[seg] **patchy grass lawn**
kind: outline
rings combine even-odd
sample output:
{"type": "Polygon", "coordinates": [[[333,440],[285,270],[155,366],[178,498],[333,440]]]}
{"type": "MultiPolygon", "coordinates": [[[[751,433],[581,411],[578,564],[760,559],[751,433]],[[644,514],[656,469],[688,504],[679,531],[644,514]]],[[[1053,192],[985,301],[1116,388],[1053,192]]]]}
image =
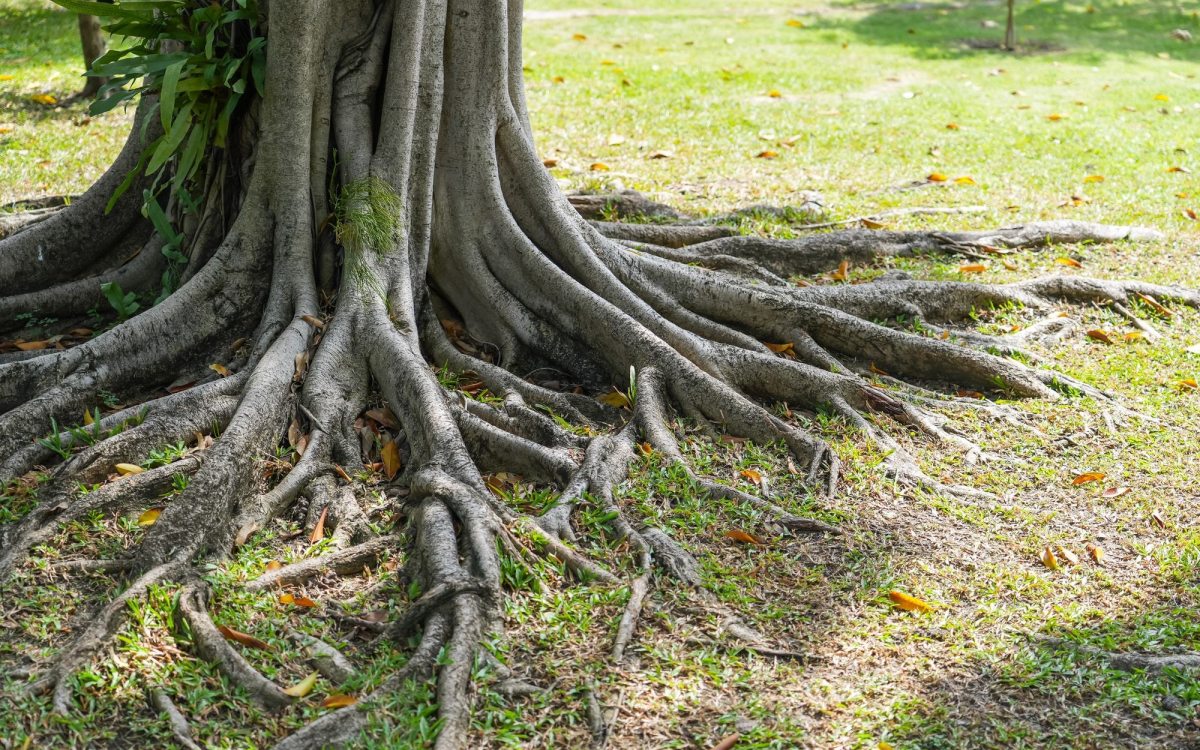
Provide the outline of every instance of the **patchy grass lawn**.
{"type": "MultiPolygon", "coordinates": [[[[1200,746],[1200,683],[1194,674],[1114,671],[1099,658],[1042,643],[1050,636],[1104,650],[1164,652],[1200,649],[1200,461],[1196,445],[1200,395],[1177,384],[1200,373],[1200,314],[1144,310],[1164,338],[1125,340],[1129,325],[1109,309],[1083,309],[1079,332],[1042,354],[1056,368],[1108,390],[1143,416],[1121,418],[1110,405],[1086,399],[1016,404],[1013,424],[968,411],[950,413],[956,426],[1000,456],[980,466],[892,427],[931,475],[988,490],[995,499],[969,502],[896,487],[878,474],[880,455],[835,420],[810,417],[848,464],[842,492],[831,502],[815,500],[794,480],[777,448],[691,436],[686,446],[701,471],[756,491],[740,471],[755,469],[784,506],[840,525],[844,537],[781,536],[750,509],[698,500],[684,481],[647,455],[622,491],[622,502],[676,535],[699,559],[705,579],[723,603],[803,661],[749,655],[718,637],[713,611],[667,580],[654,592],[629,665],[616,668],[606,658],[628,591],[573,583],[555,566],[506,561],[505,635],[493,645],[500,658],[544,691],[524,699],[503,698],[482,666],[476,722],[480,747],[585,747],[588,735],[585,692],[592,690],[613,721],[611,748],[707,748],[734,731],[742,748],[1182,747],[1200,746]],[[930,614],[898,612],[886,596],[898,587],[932,604],[930,614]],[[1080,559],[1051,570],[1039,559],[1045,546],[1062,546],[1080,559]],[[761,534],[766,545],[743,545],[724,536],[734,529],[761,534]],[[1101,481],[1074,486],[1074,476],[1103,471],[1101,481]],[[1111,346],[1083,335],[1092,328],[1110,332],[1111,346]],[[1091,561],[1087,544],[1103,549],[1102,565],[1091,561]]],[[[999,52],[1003,4],[743,0],[734,7],[711,0],[527,0],[526,73],[538,145],[566,189],[635,188],[688,212],[705,215],[755,203],[788,204],[800,190],[819,190],[835,220],[906,207],[982,207],[982,214],[889,218],[888,228],[961,228],[1053,218],[1144,224],[1166,232],[1167,241],[1016,253],[977,276],[991,282],[1067,273],[1200,285],[1198,225],[1184,211],[1200,208],[1196,138],[1200,117],[1200,46],[1172,38],[1175,28],[1200,33],[1195,2],[1018,2],[1020,53],[999,52]],[[951,179],[906,189],[936,172],[951,179]],[[1082,270],[1055,262],[1069,253],[1082,270]]],[[[16,664],[49,658],[67,633],[120,586],[109,576],[50,577],[45,570],[55,559],[127,549],[141,534],[137,511],[86,519],[65,529],[0,596],[0,691],[11,703],[0,719],[0,747],[142,747],[171,738],[142,695],[147,684],[168,685],[202,741],[215,749],[261,746],[322,712],[314,699],[278,716],[260,713],[207,665],[192,658],[165,588],[134,608],[117,647],[78,676],[76,716],[52,718],[46,700],[23,697],[16,664]]],[[[63,100],[80,87],[74,22],[44,2],[0,0],[0,203],[37,195],[80,192],[101,173],[125,136],[127,114],[87,118],[83,106],[38,103],[36,94],[63,100]]],[[[321,580],[300,591],[320,604],[316,613],[238,590],[269,562],[320,553],[282,524],[254,537],[232,562],[213,570],[216,621],[254,634],[275,648],[248,657],[279,684],[294,684],[307,670],[285,627],[321,635],[367,661],[357,692],[397,667],[396,657],[371,656],[365,640],[318,614],[341,605],[354,612],[402,607],[405,594],[361,580],[321,580]]],[[[429,685],[416,685],[372,731],[375,747],[420,747],[436,728],[429,685]]],[[[923,279],[962,279],[954,259],[909,259],[893,265],[923,279]]],[[[979,310],[978,325],[992,332],[1031,321],[1022,310],[979,310]]],[[[0,522],[25,513],[34,487],[14,487],[0,501],[0,522]]],[[[506,489],[513,501],[537,507],[547,492],[518,483],[506,489]]],[[[576,520],[606,545],[600,511],[584,508],[576,520]]],[[[789,236],[787,225],[746,220],[745,229],[789,236]]],[[[852,280],[881,269],[851,269],[852,280]]]]}

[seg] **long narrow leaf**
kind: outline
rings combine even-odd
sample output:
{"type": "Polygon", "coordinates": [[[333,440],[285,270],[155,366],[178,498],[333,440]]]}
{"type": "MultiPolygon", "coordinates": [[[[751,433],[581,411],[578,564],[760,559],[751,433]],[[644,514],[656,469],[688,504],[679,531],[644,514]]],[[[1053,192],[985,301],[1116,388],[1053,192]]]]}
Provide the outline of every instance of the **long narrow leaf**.
{"type": "Polygon", "coordinates": [[[100,17],[115,18],[145,18],[145,11],[132,9],[124,7],[120,4],[113,4],[88,0],[51,0],[57,5],[75,13],[100,17]]]}
{"type": "Polygon", "coordinates": [[[160,97],[160,115],[164,130],[169,132],[171,130],[175,104],[176,91],[186,60],[181,60],[167,67],[164,73],[160,97]]]}
{"type": "Polygon", "coordinates": [[[172,128],[155,150],[146,169],[147,174],[155,174],[178,149],[182,143],[191,125],[192,102],[188,102],[181,109],[174,121],[172,128]]]}

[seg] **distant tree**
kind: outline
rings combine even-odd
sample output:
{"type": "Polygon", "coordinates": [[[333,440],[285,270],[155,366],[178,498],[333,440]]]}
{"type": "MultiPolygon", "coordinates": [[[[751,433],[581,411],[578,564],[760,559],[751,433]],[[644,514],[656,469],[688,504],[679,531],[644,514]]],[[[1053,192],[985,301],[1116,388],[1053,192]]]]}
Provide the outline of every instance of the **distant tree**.
{"type": "MultiPolygon", "coordinates": [[[[78,19],[79,30],[84,62],[85,70],[90,70],[95,61],[106,52],[107,46],[98,16],[87,14],[79,14],[78,19]]],[[[96,95],[106,79],[102,78],[89,76],[82,91],[80,96],[89,97],[96,95]]]]}
{"type": "Polygon", "coordinates": [[[1005,36],[1003,45],[1005,49],[1011,50],[1015,50],[1015,29],[1014,12],[1015,0],[1008,0],[1007,5],[1007,18],[1005,36]]]}

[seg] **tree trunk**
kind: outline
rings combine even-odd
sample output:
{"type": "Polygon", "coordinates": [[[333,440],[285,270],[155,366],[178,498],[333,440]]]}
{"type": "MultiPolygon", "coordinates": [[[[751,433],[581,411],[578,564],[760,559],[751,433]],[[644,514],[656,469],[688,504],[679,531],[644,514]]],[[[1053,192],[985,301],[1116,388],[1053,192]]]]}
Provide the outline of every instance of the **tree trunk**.
{"type": "MultiPolygon", "coordinates": [[[[196,651],[266,706],[284,706],[292,700],[227,643],[210,620],[203,564],[224,558],[307,496],[309,534],[331,536],[332,555],[275,571],[252,588],[328,573],[354,575],[389,551],[405,560],[396,592],[420,589],[395,623],[373,627],[396,650],[421,634],[404,669],[375,690],[379,697],[407,678],[437,672],[441,749],[468,745],[468,684],[480,641],[495,624],[502,592],[497,540],[507,555],[550,555],[596,585],[621,585],[615,560],[597,560],[575,550],[574,510],[582,498],[603,506],[638,570],[612,652],[619,661],[634,635],[653,564],[706,597],[688,551],[616,500],[617,489],[642,444],[687,473],[700,493],[748,504],[767,522],[799,533],[836,531],[693,472],[676,442],[673,419],[786,447],[818,493],[838,485],[838,460],[802,415],[821,411],[841,416],[888,452],[884,470],[897,479],[947,493],[979,493],[925,476],[887,430],[911,428],[972,456],[981,449],[943,426],[937,408],[969,408],[1000,415],[1004,406],[947,395],[933,383],[1017,396],[1057,398],[1060,391],[1104,397],[1096,387],[1009,358],[1033,335],[1061,335],[1071,322],[1060,317],[999,339],[954,327],[979,307],[1015,303],[1049,311],[1057,301],[1122,303],[1132,293],[1198,304],[1194,291],[1059,277],[1006,286],[924,282],[891,275],[869,284],[796,285],[788,279],[891,256],[1156,236],[1130,228],[1058,222],[974,233],[833,232],[785,242],[663,226],[654,244],[612,240],[575,212],[535,153],[522,84],[520,0],[416,0],[401,2],[294,0],[270,4],[265,95],[242,110],[225,148],[211,150],[187,233],[184,284],[164,300],[94,336],[69,335],[42,349],[0,353],[0,482],[57,462],[32,511],[0,531],[0,576],[11,574],[26,555],[73,518],[159,504],[175,473],[191,477],[125,559],[78,563],[125,571],[128,586],[63,648],[35,686],[53,693],[56,710],[70,711],[72,674],[112,639],[131,601],[162,580],[184,584],[180,607],[196,651]],[[402,468],[389,483],[405,535],[375,535],[362,512],[366,488],[354,478],[376,459],[402,468]],[[561,491],[553,506],[534,516],[487,489],[481,472],[510,471],[561,491]],[[190,456],[80,495],[76,489],[177,440],[195,445],[190,456]],[[45,433],[49,424],[73,425],[108,394],[134,406],[99,415],[92,439],[45,433]],[[440,382],[432,365],[460,374],[498,399],[477,400],[440,382]],[[263,486],[263,457],[282,454],[296,457],[277,484],[263,486]],[[584,438],[546,415],[597,430],[584,438]],[[790,405],[784,419],[763,402],[790,405]],[[164,395],[163,388],[182,381],[191,387],[164,395]],[[379,434],[363,448],[363,425],[379,434]]],[[[154,296],[163,242],[140,216],[137,187],[104,214],[113,187],[141,157],[143,124],[153,136],[159,117],[145,99],[121,161],[88,194],[55,213],[25,216],[0,243],[0,325],[21,337],[21,311],[59,317],[64,331],[74,328],[106,279],[154,296]]],[[[280,747],[320,747],[354,738],[366,719],[362,703],[324,715],[280,747]]],[[[731,615],[728,631],[753,649],[781,653],[731,615]]],[[[185,705],[173,711],[160,699],[177,736],[186,736],[185,705]]]]}
{"type": "MultiPolygon", "coordinates": [[[[98,16],[86,14],[79,14],[78,21],[85,71],[90,71],[95,61],[106,52],[107,46],[98,16]]],[[[104,79],[89,76],[80,95],[84,97],[93,97],[104,83],[104,79]]]]}
{"type": "Polygon", "coordinates": [[[1007,15],[1006,28],[1004,42],[1004,48],[1011,51],[1016,49],[1015,24],[1015,18],[1014,14],[1015,8],[1015,0],[1008,0],[1007,7],[1007,15]]]}

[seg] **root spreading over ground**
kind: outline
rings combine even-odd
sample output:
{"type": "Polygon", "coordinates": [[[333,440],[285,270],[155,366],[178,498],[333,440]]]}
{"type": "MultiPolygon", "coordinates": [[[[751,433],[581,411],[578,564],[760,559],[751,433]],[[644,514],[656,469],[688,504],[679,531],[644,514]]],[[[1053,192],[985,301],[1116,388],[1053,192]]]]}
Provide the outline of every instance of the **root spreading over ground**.
{"type": "MultiPolygon", "coordinates": [[[[862,284],[799,285],[793,278],[915,253],[984,253],[1056,243],[1151,239],[1154,233],[1127,227],[1054,222],[973,233],[838,231],[785,241],[733,235],[719,226],[590,223],[560,193],[535,152],[521,87],[521,3],[300,1],[270,5],[266,94],[243,107],[228,147],[210,151],[199,208],[188,218],[182,284],[163,301],[90,337],[66,333],[46,347],[0,353],[0,482],[10,483],[48,466],[34,508],[0,530],[0,577],[7,577],[64,524],[92,513],[149,508],[183,475],[188,481],[124,558],[73,560],[63,569],[120,572],[127,583],[60,650],[53,663],[29,665],[32,689],[50,692],[57,711],[72,711],[71,675],[107,647],[133,602],[158,583],[174,582],[194,650],[266,707],[285,707],[296,699],[260,673],[211,619],[203,566],[230,556],[254,534],[305,502],[308,534],[331,537],[328,554],[271,571],[247,586],[263,590],[324,574],[355,575],[392,553],[412,599],[390,623],[349,617],[345,624],[375,633],[381,648],[411,649],[405,666],[375,690],[384,696],[410,678],[436,674],[441,748],[464,747],[468,731],[470,675],[503,596],[498,550],[557,558],[582,581],[629,585],[629,599],[611,650],[618,663],[633,643],[655,570],[704,596],[694,561],[683,547],[618,503],[617,488],[638,452],[654,451],[680,466],[702,493],[751,505],[794,533],[837,533],[835,529],[693,472],[677,445],[676,420],[786,448],[818,497],[838,488],[838,460],[805,415],[839,416],[871,437],[889,455],[882,469],[899,481],[959,495],[978,491],[928,478],[888,433],[909,428],[979,461],[988,457],[944,416],[962,408],[1011,417],[975,391],[1036,398],[1106,394],[1042,365],[1023,345],[1071,330],[1061,304],[1107,304],[1153,336],[1138,307],[1200,302],[1196,291],[1069,276],[1005,285],[917,281],[895,272],[862,284]],[[579,551],[575,509],[582,501],[601,508],[638,572],[627,581],[617,564],[579,551]],[[363,511],[361,474],[380,445],[398,528],[380,533],[363,511]],[[960,326],[978,309],[1013,304],[1046,312],[1044,321],[1008,336],[986,336],[960,326]],[[497,471],[557,487],[557,501],[534,516],[510,505],[484,481],[497,471]],[[119,463],[139,463],[158,447],[182,441],[195,447],[173,463],[104,483],[119,463]],[[59,431],[108,398],[134,405],[99,416],[82,430],[59,431]],[[300,456],[276,482],[263,480],[284,445],[300,456]],[[453,372],[471,393],[485,389],[497,399],[474,400],[438,378],[453,372]]],[[[0,223],[0,324],[19,337],[23,312],[75,321],[104,300],[101,284],[116,281],[124,291],[157,292],[164,241],[142,217],[135,189],[104,212],[116,186],[139,160],[155,115],[146,96],[126,148],[105,178],[68,206],[38,206],[0,223]]],[[[356,737],[373,702],[369,697],[330,712],[279,746],[319,748],[356,737]]],[[[329,679],[343,682],[355,667],[335,649],[297,634],[329,679]]],[[[165,685],[147,688],[181,744],[192,747],[184,706],[173,703],[165,685]]],[[[749,649],[787,655],[728,612],[724,627],[749,649]]]]}

